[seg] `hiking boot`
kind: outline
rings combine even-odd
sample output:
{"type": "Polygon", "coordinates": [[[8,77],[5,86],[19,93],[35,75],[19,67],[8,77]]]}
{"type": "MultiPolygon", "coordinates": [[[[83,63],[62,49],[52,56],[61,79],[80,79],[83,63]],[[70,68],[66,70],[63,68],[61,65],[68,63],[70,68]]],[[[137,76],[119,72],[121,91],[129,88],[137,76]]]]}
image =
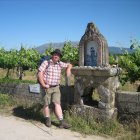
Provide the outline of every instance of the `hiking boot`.
{"type": "Polygon", "coordinates": [[[63,119],[61,122],[60,120],[60,123],[59,128],[63,128],[67,129],[70,128],[70,125],[65,122],[64,121],[63,119]]]}
{"type": "Polygon", "coordinates": [[[45,124],[47,127],[51,127],[51,119],[48,117],[46,117],[45,120],[45,124]]]}

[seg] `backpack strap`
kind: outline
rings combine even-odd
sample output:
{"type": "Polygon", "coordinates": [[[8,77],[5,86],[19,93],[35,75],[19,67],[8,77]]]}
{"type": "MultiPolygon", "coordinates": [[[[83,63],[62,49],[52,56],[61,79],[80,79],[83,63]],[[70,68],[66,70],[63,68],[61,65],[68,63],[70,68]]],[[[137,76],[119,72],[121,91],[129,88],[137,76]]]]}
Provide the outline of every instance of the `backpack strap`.
{"type": "MultiPolygon", "coordinates": [[[[49,67],[51,62],[50,61],[49,59],[48,61],[46,60],[48,62],[48,66],[47,64],[46,69],[49,67]]],[[[60,60],[58,63],[60,67],[61,69],[62,67],[60,63],[60,60]]]]}
{"type": "Polygon", "coordinates": [[[46,67],[46,70],[50,65],[50,60],[45,60],[49,63],[48,64],[46,67]]]}

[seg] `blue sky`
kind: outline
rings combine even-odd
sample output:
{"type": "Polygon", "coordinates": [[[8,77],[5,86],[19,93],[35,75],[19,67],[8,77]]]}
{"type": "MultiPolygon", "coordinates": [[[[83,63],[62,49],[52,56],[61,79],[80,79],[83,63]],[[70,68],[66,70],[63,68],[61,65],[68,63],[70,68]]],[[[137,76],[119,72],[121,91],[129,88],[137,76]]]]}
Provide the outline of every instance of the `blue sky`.
{"type": "Polygon", "coordinates": [[[140,1],[138,0],[0,0],[0,47],[4,47],[7,49],[19,49],[21,44],[30,47],[38,46],[47,43],[55,42],[74,41],[79,41],[84,33],[88,22],[93,22],[97,26],[100,31],[106,38],[109,46],[126,47],[130,47],[130,39],[134,39],[140,40],[140,17],[139,13],[140,1]]]}

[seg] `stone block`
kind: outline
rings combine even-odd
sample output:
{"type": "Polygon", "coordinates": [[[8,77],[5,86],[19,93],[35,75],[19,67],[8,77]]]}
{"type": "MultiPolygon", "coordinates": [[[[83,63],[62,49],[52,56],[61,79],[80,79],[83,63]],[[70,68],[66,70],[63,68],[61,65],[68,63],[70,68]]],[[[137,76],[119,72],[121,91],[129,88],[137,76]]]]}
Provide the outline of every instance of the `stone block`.
{"type": "Polygon", "coordinates": [[[139,98],[140,94],[137,92],[121,91],[117,91],[116,94],[116,102],[129,102],[127,103],[131,102],[138,103],[139,102],[139,98]]]}
{"type": "Polygon", "coordinates": [[[95,119],[102,121],[104,121],[112,119],[117,117],[117,109],[115,108],[113,108],[109,110],[99,109],[97,108],[84,105],[78,105],[80,106],[76,105],[73,105],[71,109],[72,109],[72,114],[78,116],[80,116],[85,119],[90,120],[94,120],[92,119],[97,120],[95,119]]]}
{"type": "Polygon", "coordinates": [[[140,106],[138,105],[136,104],[138,103],[132,102],[134,103],[130,102],[119,102],[117,105],[118,111],[122,113],[129,113],[127,114],[131,113],[135,113],[140,112],[140,106]]]}

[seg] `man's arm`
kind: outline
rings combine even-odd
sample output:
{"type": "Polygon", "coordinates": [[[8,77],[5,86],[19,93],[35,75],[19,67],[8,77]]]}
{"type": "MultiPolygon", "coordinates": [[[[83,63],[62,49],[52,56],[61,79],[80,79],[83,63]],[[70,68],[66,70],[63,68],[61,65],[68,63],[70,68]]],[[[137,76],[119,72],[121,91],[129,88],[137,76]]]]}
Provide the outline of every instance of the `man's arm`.
{"type": "Polygon", "coordinates": [[[38,78],[38,79],[40,83],[43,88],[49,88],[49,85],[46,85],[45,78],[44,80],[44,75],[46,68],[48,65],[48,61],[45,60],[40,66],[38,70],[38,76],[37,74],[38,78]]]}
{"type": "Polygon", "coordinates": [[[65,78],[66,82],[67,87],[68,86],[72,85],[70,83],[71,79],[70,81],[71,71],[72,65],[70,64],[69,63],[66,69],[66,78],[65,76],[66,80],[65,78]]]}
{"type": "Polygon", "coordinates": [[[49,89],[49,85],[46,84],[44,78],[44,71],[39,71],[37,77],[38,75],[38,79],[42,87],[47,89],[48,87],[49,89]]]}
{"type": "Polygon", "coordinates": [[[66,76],[68,77],[72,76],[71,75],[72,64],[68,64],[67,68],[66,69],[66,76]]]}

